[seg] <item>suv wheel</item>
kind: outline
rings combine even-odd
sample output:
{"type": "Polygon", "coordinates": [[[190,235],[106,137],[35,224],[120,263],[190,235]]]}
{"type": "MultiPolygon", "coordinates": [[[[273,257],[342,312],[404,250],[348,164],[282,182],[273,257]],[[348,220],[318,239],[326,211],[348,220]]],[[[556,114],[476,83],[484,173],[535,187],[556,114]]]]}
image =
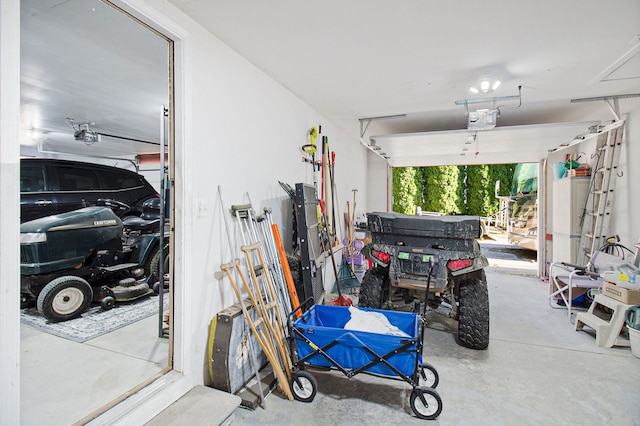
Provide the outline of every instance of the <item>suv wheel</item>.
{"type": "Polygon", "coordinates": [[[489,342],[489,305],[487,285],[484,273],[481,279],[474,279],[468,278],[461,281],[459,285],[459,316],[458,337],[463,346],[473,349],[487,349],[489,342]]]}
{"type": "Polygon", "coordinates": [[[385,296],[388,295],[389,289],[389,283],[388,268],[377,266],[366,271],[361,282],[358,305],[362,307],[374,308],[381,309],[385,296]]]}

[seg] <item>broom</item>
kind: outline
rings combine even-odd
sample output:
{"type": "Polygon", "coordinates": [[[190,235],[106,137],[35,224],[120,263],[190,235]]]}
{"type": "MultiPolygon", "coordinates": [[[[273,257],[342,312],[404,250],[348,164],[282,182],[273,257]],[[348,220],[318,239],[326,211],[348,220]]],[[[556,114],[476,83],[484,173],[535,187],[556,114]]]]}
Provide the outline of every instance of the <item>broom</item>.
{"type": "MultiPolygon", "coordinates": [[[[330,254],[333,269],[338,293],[338,297],[328,302],[329,305],[340,306],[352,306],[352,301],[347,295],[343,295],[341,289],[339,276],[334,256],[332,244],[328,244],[328,250],[330,254]]],[[[328,234],[326,224],[327,219],[326,215],[322,215],[322,219],[324,223],[324,231],[328,238],[328,234]]],[[[327,243],[329,240],[327,237],[327,243]]]]}

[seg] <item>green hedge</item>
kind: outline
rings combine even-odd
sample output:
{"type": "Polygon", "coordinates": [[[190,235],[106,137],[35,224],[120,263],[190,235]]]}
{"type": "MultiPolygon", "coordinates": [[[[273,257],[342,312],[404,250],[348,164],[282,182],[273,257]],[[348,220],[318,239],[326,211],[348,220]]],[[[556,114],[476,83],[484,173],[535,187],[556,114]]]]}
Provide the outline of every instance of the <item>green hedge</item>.
{"type": "Polygon", "coordinates": [[[393,168],[393,211],[409,214],[414,214],[416,206],[420,206],[423,211],[437,212],[447,214],[467,214],[483,216],[492,216],[496,214],[499,208],[499,202],[495,195],[495,181],[500,180],[500,190],[499,195],[508,197],[516,164],[492,165],[444,166],[393,168]]]}
{"type": "Polygon", "coordinates": [[[414,214],[416,205],[415,202],[415,198],[417,193],[416,176],[416,170],[412,167],[406,167],[402,168],[393,168],[393,211],[396,212],[408,214],[414,214]]]}

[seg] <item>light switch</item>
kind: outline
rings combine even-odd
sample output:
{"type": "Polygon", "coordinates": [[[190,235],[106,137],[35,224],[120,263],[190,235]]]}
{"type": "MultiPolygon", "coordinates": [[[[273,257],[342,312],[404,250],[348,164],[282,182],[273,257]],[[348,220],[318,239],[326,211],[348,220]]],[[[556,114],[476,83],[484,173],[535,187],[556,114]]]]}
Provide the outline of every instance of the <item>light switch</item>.
{"type": "Polygon", "coordinates": [[[208,215],[208,201],[205,199],[196,199],[196,216],[199,217],[207,217],[208,215]]]}

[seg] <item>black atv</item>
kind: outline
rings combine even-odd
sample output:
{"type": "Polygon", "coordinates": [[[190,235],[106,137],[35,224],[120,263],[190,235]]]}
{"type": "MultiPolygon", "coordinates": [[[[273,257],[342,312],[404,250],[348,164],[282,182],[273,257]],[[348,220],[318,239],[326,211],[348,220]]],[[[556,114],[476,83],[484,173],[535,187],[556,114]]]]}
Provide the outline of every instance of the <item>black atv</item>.
{"type": "Polygon", "coordinates": [[[368,213],[367,218],[373,241],[361,251],[375,266],[366,272],[362,280],[359,298],[359,306],[364,307],[388,309],[403,309],[425,300],[427,285],[429,281],[429,308],[441,311],[443,307],[450,317],[458,321],[458,338],[463,346],[474,349],[487,349],[489,342],[489,306],[487,285],[484,269],[489,263],[482,253],[477,239],[482,236],[482,226],[478,216],[413,216],[395,213],[368,213]],[[431,271],[432,279],[428,280],[431,271]]]}

